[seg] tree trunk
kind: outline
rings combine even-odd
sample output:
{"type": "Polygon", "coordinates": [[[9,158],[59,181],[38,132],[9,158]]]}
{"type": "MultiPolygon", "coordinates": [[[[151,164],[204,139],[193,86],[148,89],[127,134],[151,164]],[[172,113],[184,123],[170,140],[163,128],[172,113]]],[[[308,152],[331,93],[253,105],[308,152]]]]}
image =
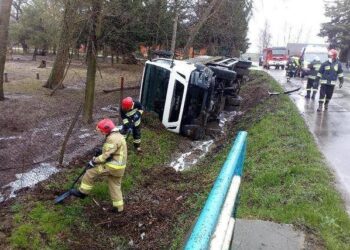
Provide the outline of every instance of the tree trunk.
{"type": "Polygon", "coordinates": [[[188,53],[191,46],[192,47],[194,40],[197,35],[199,31],[202,27],[207,21],[212,13],[214,11],[219,8],[219,7],[223,1],[224,0],[212,0],[208,7],[205,10],[203,14],[197,24],[193,26],[190,30],[190,35],[186,43],[184,50],[184,56],[187,57],[188,57],[188,53]]]}
{"type": "Polygon", "coordinates": [[[44,87],[52,89],[56,87],[56,85],[61,83],[63,78],[65,69],[69,58],[69,49],[73,39],[74,29],[75,31],[74,25],[72,25],[72,21],[75,15],[77,7],[74,0],[68,0],[66,2],[64,14],[62,21],[62,28],[58,47],[57,54],[54,64],[49,77],[44,87]]]}
{"type": "Polygon", "coordinates": [[[83,121],[86,123],[91,123],[92,119],[94,100],[95,85],[96,69],[97,47],[97,36],[98,30],[97,26],[99,25],[101,10],[101,2],[98,0],[93,0],[92,3],[91,26],[90,28],[87,52],[87,74],[86,81],[85,96],[85,100],[83,112],[83,121]]]}
{"type": "Polygon", "coordinates": [[[5,65],[7,48],[8,32],[9,21],[10,15],[11,10],[12,0],[1,0],[0,3],[0,101],[2,101],[5,99],[4,97],[3,82],[3,78],[5,65]]]}
{"type": "Polygon", "coordinates": [[[103,52],[102,50],[103,56],[103,61],[104,63],[107,62],[108,54],[108,49],[106,45],[103,45],[103,52]]]}
{"type": "Polygon", "coordinates": [[[174,56],[175,54],[176,39],[177,33],[177,28],[179,16],[178,10],[178,6],[176,5],[178,5],[177,0],[175,0],[175,5],[174,12],[175,12],[173,27],[173,31],[171,45],[171,51],[174,56]]]}
{"type": "Polygon", "coordinates": [[[33,54],[32,61],[36,61],[37,51],[39,49],[35,48],[33,54]]]}

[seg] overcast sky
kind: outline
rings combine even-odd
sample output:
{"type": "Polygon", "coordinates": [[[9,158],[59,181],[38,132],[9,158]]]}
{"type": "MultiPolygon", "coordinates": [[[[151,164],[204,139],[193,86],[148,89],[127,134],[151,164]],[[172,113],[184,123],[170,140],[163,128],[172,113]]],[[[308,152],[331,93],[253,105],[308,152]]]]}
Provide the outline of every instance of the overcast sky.
{"type": "Polygon", "coordinates": [[[249,28],[248,37],[251,44],[248,52],[258,52],[258,43],[260,30],[263,29],[265,21],[269,23],[272,36],[272,46],[285,46],[287,42],[316,43],[326,43],[325,39],[316,35],[320,32],[321,23],[328,21],[324,14],[324,0],[254,0],[254,6],[253,15],[249,24],[249,28]]]}

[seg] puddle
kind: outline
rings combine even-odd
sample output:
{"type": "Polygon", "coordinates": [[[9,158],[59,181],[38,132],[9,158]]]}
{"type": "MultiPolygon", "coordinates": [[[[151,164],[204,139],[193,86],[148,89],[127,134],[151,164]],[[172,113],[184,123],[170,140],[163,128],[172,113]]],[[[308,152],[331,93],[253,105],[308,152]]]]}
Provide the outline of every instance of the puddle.
{"type": "MultiPolygon", "coordinates": [[[[57,173],[59,170],[55,167],[51,165],[48,163],[41,163],[38,167],[33,169],[28,172],[17,174],[16,175],[17,180],[14,181],[2,187],[3,188],[10,188],[11,192],[8,198],[11,198],[16,197],[16,191],[28,187],[32,187],[38,183],[45,180],[53,174],[57,173]]],[[[1,202],[7,199],[4,196],[0,194],[0,202],[1,202]]]]}
{"type": "Polygon", "coordinates": [[[170,167],[174,168],[177,171],[182,171],[194,165],[198,162],[198,160],[202,158],[209,152],[210,148],[214,142],[214,140],[210,140],[206,141],[192,142],[192,150],[181,155],[174,161],[170,163],[170,167]]]}
{"type": "MultiPolygon", "coordinates": [[[[206,141],[202,141],[192,142],[191,149],[190,151],[182,154],[174,161],[170,163],[170,167],[174,168],[177,171],[182,171],[196,164],[201,158],[205,157],[208,152],[210,151],[210,147],[214,144],[214,140],[210,140],[206,141]]],[[[238,111],[225,111],[220,113],[219,120],[219,124],[218,124],[221,130],[221,133],[224,134],[224,129],[227,124],[227,123],[232,122],[235,118],[236,116],[241,115],[242,115],[242,112],[238,111]]]]}
{"type": "Polygon", "coordinates": [[[103,111],[110,112],[116,113],[114,112],[119,112],[119,106],[109,105],[100,109],[103,111]]]}
{"type": "Polygon", "coordinates": [[[17,99],[21,100],[26,99],[30,99],[34,97],[30,95],[20,94],[6,94],[6,98],[7,97],[11,99],[17,99]]]}
{"type": "MultiPolygon", "coordinates": [[[[230,112],[224,111],[220,113],[219,118],[219,127],[222,128],[224,127],[227,122],[229,122],[233,121],[236,116],[238,115],[242,115],[242,112],[238,111],[239,112],[235,111],[230,112]]],[[[224,133],[223,129],[222,132],[223,133],[224,133]]]]}
{"type": "Polygon", "coordinates": [[[11,140],[20,139],[23,137],[19,136],[11,136],[7,137],[0,137],[0,141],[6,141],[11,140]]]}
{"type": "Polygon", "coordinates": [[[83,134],[78,136],[79,139],[88,138],[86,137],[90,137],[93,135],[90,133],[85,133],[83,134]]]}

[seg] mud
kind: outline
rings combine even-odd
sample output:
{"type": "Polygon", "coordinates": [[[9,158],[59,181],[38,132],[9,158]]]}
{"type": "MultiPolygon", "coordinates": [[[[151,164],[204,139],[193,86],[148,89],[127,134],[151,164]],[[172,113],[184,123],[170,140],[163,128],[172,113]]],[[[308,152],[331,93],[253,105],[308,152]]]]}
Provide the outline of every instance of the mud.
{"type": "MultiPolygon", "coordinates": [[[[191,190],[182,191],[174,189],[169,189],[169,186],[175,186],[186,181],[190,181],[183,175],[170,168],[157,167],[150,172],[144,173],[148,176],[142,184],[142,188],[135,190],[126,200],[125,213],[115,215],[108,212],[102,212],[100,207],[95,206],[87,208],[89,212],[89,217],[90,221],[94,221],[95,226],[106,231],[114,231],[126,238],[133,248],[140,249],[165,249],[171,240],[171,232],[175,218],[185,210],[184,202],[191,190]]],[[[107,207],[111,204],[100,204],[104,207],[107,207]]]]}
{"type": "MultiPolygon", "coordinates": [[[[172,241],[172,233],[181,215],[188,213],[191,208],[188,203],[188,198],[192,197],[204,187],[212,186],[211,180],[195,172],[189,173],[177,172],[167,164],[163,166],[156,166],[151,170],[146,170],[141,173],[144,177],[142,181],[135,186],[132,191],[125,196],[125,211],[121,214],[114,214],[109,211],[110,205],[109,201],[103,202],[96,200],[97,203],[91,203],[86,207],[83,215],[91,225],[88,230],[76,227],[72,229],[71,235],[61,235],[60,240],[65,241],[70,249],[168,249],[172,241]],[[126,239],[125,246],[117,246],[109,240],[116,236],[126,239]]],[[[75,155],[85,155],[71,160],[71,164],[65,166],[66,170],[56,174],[48,180],[38,184],[35,189],[22,189],[18,194],[18,202],[30,205],[26,200],[53,200],[62,190],[55,192],[47,192],[47,183],[65,184],[67,181],[65,172],[82,165],[86,160],[91,158],[91,150],[86,154],[75,151],[75,155]]],[[[248,111],[267,98],[267,90],[263,85],[249,84],[242,89],[243,105],[237,118],[244,118],[248,111]]],[[[205,157],[214,157],[227,143],[231,143],[231,139],[240,127],[237,126],[239,119],[234,119],[226,122],[227,133],[218,139],[205,157]]],[[[11,235],[12,227],[12,217],[11,206],[15,200],[4,201],[0,209],[0,220],[5,222],[0,231],[6,239],[11,235]]],[[[177,146],[179,154],[190,152],[197,153],[198,157],[202,156],[212,142],[208,142],[197,145],[198,149],[185,140],[177,146]]],[[[149,129],[159,130],[164,129],[157,117],[147,113],[143,122],[149,129]]],[[[8,243],[4,240],[0,245],[1,249],[8,247],[8,243]]],[[[76,137],[91,130],[84,131],[78,130],[76,137]]],[[[68,200],[66,205],[75,200],[68,200]]],[[[100,108],[107,106],[102,104],[100,108]]],[[[55,133],[61,133],[58,129],[55,133]]],[[[195,220],[192,215],[191,220],[195,220]]],[[[193,157],[190,161],[194,161],[193,157]]]]}
{"type": "MultiPolygon", "coordinates": [[[[50,90],[42,87],[49,75],[52,65],[49,58],[38,58],[38,62],[32,62],[29,57],[18,56],[18,60],[6,62],[6,71],[9,75],[10,82],[4,84],[6,101],[0,103],[0,174],[0,193],[5,193],[6,185],[11,182],[16,180],[16,174],[25,173],[36,167],[41,163],[50,163],[56,165],[62,143],[72,119],[84,97],[84,82],[86,71],[85,66],[74,61],[63,84],[70,87],[58,91],[51,97],[49,96],[50,90]],[[41,59],[48,59],[48,69],[36,69],[41,59]],[[40,80],[35,80],[35,73],[40,71],[40,80]]],[[[133,67],[131,71],[124,67],[118,68],[113,68],[101,64],[103,79],[97,77],[95,106],[94,107],[94,122],[90,125],[84,125],[79,119],[68,142],[64,163],[68,164],[76,155],[83,155],[86,151],[90,150],[100,143],[103,138],[99,137],[95,132],[95,124],[97,120],[106,117],[111,117],[111,111],[103,108],[119,103],[120,93],[103,94],[102,89],[117,85],[118,78],[123,74],[126,79],[126,84],[130,80],[134,81],[139,79],[142,70],[141,66],[133,67]],[[84,126],[85,131],[78,130],[84,126]]],[[[137,97],[138,91],[125,91],[124,96],[128,95],[137,97]]],[[[114,119],[118,116],[119,112],[115,112],[114,119]]]]}

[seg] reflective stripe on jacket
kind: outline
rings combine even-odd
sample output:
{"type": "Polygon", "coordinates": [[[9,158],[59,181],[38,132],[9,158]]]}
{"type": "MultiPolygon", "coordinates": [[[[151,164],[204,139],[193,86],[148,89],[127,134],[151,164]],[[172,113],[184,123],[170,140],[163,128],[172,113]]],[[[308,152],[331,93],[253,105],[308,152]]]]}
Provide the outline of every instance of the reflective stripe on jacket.
{"type": "Polygon", "coordinates": [[[343,76],[343,72],[341,64],[340,65],[339,61],[331,62],[327,61],[323,63],[322,64],[317,75],[317,78],[319,78],[321,84],[335,85],[338,78],[342,78],[343,76]]]}
{"type": "Polygon", "coordinates": [[[126,167],[127,157],[127,147],[125,139],[123,135],[119,133],[118,129],[114,129],[110,134],[106,136],[106,139],[104,144],[103,145],[102,150],[102,154],[95,158],[95,162],[98,163],[106,163],[106,166],[110,167],[114,169],[122,169],[126,167]]]}
{"type": "Polygon", "coordinates": [[[121,117],[123,121],[123,124],[128,127],[130,126],[134,126],[136,127],[140,125],[141,121],[141,117],[143,113],[143,108],[141,103],[137,101],[134,101],[134,105],[133,105],[132,109],[126,112],[122,110],[120,112],[121,117]]]}

